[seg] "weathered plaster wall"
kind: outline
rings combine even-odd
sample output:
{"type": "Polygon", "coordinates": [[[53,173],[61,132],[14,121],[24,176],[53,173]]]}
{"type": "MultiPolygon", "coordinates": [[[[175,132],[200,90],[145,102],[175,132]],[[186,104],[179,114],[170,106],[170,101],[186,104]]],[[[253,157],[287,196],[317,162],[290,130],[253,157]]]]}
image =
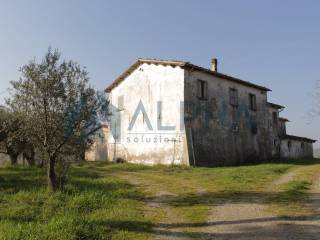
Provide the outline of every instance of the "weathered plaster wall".
{"type": "Polygon", "coordinates": [[[109,158],[114,159],[121,158],[130,162],[150,164],[189,164],[188,154],[184,128],[180,128],[181,122],[183,123],[183,118],[181,108],[181,104],[184,100],[184,70],[178,67],[149,64],[144,63],[133,72],[123,81],[111,91],[109,98],[113,107],[113,113],[111,121],[111,128],[109,140],[109,158]],[[140,112],[132,129],[128,130],[130,122],[134,119],[134,114],[140,102],[147,112],[145,116],[140,112]],[[158,129],[158,121],[163,126],[169,126],[175,129],[170,130],[158,129]],[[119,98],[123,97],[124,108],[120,110],[118,104],[119,98]],[[161,114],[158,109],[158,102],[161,102],[161,114]],[[116,137],[119,141],[114,141],[116,137]],[[147,124],[151,125],[152,129],[147,124]]]}
{"type": "Polygon", "coordinates": [[[95,136],[94,143],[89,150],[86,151],[85,156],[86,161],[99,161],[108,160],[108,146],[107,148],[108,129],[107,127],[103,127],[100,132],[99,130],[95,136]]]}
{"type": "Polygon", "coordinates": [[[282,139],[281,142],[281,157],[284,158],[292,158],[290,159],[305,158],[309,157],[312,158],[313,156],[313,147],[312,143],[308,142],[299,141],[290,139],[282,139]],[[291,142],[291,146],[290,148],[288,142],[291,142]],[[302,145],[303,143],[303,147],[302,145]]]}
{"type": "MultiPolygon", "coordinates": [[[[4,154],[0,153],[0,166],[5,165],[10,165],[11,161],[10,162],[10,157],[6,154],[4,154]]],[[[18,162],[16,163],[21,164],[26,164],[26,160],[24,163],[22,155],[19,155],[18,158],[18,162]]]]}
{"type": "Polygon", "coordinates": [[[285,143],[281,139],[285,133],[285,124],[279,120],[279,108],[267,103],[267,92],[254,87],[215,76],[206,72],[159,64],[144,63],[131,73],[111,91],[109,96],[112,114],[108,139],[108,157],[112,160],[123,159],[133,163],[156,164],[183,164],[201,166],[209,166],[238,164],[266,160],[271,158],[286,157],[295,158],[312,156],[312,144],[306,142],[303,151],[298,143],[292,143],[292,150],[288,151],[284,147],[285,143]],[[205,100],[198,99],[198,79],[207,82],[208,95],[205,100]],[[230,103],[230,88],[237,89],[238,95],[238,105],[233,107],[230,103]],[[256,97],[257,110],[252,110],[250,106],[249,95],[253,93],[256,97]],[[129,127],[135,119],[135,124],[129,127]],[[274,118],[274,111],[276,115],[276,122],[274,118]],[[138,109],[138,114],[134,114],[138,109]]]}
{"type": "MultiPolygon", "coordinates": [[[[196,165],[204,166],[233,164],[268,159],[271,155],[271,146],[268,126],[267,93],[263,91],[223,79],[204,73],[197,71],[186,71],[185,76],[185,94],[186,130],[192,132],[192,136],[188,142],[191,150],[193,148],[194,155],[196,160],[196,165]],[[197,96],[197,83],[198,79],[208,82],[208,100],[199,100],[197,96]],[[239,102],[238,108],[231,106],[229,100],[229,88],[234,88],[238,90],[239,102]],[[257,111],[250,110],[249,105],[249,94],[256,94],[257,104],[257,111]],[[192,105],[192,110],[189,109],[187,105],[192,105]],[[193,141],[193,147],[189,144],[193,141]]],[[[191,157],[193,153],[189,151],[191,157]]]]}
{"type": "Polygon", "coordinates": [[[287,131],[286,130],[286,123],[287,121],[279,119],[279,135],[281,136],[285,136],[287,131]]]}
{"type": "Polygon", "coordinates": [[[272,158],[279,158],[280,156],[280,147],[281,143],[279,135],[279,114],[278,109],[269,105],[268,108],[268,116],[269,134],[272,154],[272,158]],[[275,122],[274,116],[274,112],[275,113],[277,117],[275,122]]]}

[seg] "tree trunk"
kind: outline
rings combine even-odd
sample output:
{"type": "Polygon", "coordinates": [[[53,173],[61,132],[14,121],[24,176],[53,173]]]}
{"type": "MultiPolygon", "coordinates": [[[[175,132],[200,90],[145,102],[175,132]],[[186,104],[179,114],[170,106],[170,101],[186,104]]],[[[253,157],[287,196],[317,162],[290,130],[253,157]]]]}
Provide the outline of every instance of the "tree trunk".
{"type": "Polygon", "coordinates": [[[85,161],[85,154],[86,152],[84,147],[84,150],[81,150],[80,155],[80,161],[85,161]]]}
{"type": "Polygon", "coordinates": [[[29,166],[35,166],[35,161],[34,157],[30,158],[26,158],[27,161],[29,166]]]}
{"type": "Polygon", "coordinates": [[[17,165],[18,161],[18,156],[14,154],[10,154],[9,157],[10,157],[11,165],[17,165]]]}
{"type": "Polygon", "coordinates": [[[55,161],[56,159],[52,157],[49,158],[48,169],[48,184],[49,190],[53,192],[57,191],[58,186],[58,182],[55,170],[55,161]]]}
{"type": "Polygon", "coordinates": [[[45,161],[42,159],[41,159],[39,164],[38,165],[39,168],[43,168],[45,164],[45,161]]]}
{"type": "Polygon", "coordinates": [[[30,148],[29,152],[24,152],[23,155],[24,159],[26,159],[28,163],[29,166],[34,166],[35,164],[35,154],[32,148],[31,150],[30,148]]]}

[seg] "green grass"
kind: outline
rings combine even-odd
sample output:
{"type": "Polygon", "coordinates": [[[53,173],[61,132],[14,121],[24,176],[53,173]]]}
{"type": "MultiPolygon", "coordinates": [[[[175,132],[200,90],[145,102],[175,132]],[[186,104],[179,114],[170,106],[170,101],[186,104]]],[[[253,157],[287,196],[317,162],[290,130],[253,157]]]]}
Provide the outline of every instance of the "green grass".
{"type": "Polygon", "coordinates": [[[33,239],[86,239],[90,240],[101,239],[147,239],[151,228],[151,224],[144,219],[143,212],[142,193],[138,191],[126,182],[112,178],[102,174],[89,164],[83,166],[73,167],[69,176],[69,182],[64,191],[53,194],[47,192],[45,184],[45,172],[36,168],[30,169],[21,167],[0,169],[0,239],[33,239]]]}
{"type": "Polygon", "coordinates": [[[287,183],[280,186],[280,190],[273,199],[273,204],[272,208],[273,212],[282,217],[287,218],[302,217],[306,217],[310,216],[314,213],[314,209],[310,208],[310,200],[308,194],[311,188],[315,175],[320,173],[320,162],[316,160],[313,165],[301,166],[297,170],[298,173],[296,177],[287,183]]]}
{"type": "MultiPolygon", "coordinates": [[[[207,221],[210,209],[215,206],[227,201],[236,202],[250,202],[254,198],[264,199],[264,201],[272,201],[276,193],[270,192],[269,185],[288,171],[306,163],[298,161],[296,162],[270,163],[247,166],[211,168],[188,168],[176,166],[172,167],[157,166],[153,167],[138,166],[127,164],[108,167],[107,171],[112,171],[115,176],[121,177],[125,176],[125,179],[138,182],[142,189],[149,198],[153,198],[161,191],[169,192],[175,195],[160,199],[161,203],[170,207],[170,211],[179,217],[175,220],[182,222],[195,223],[202,223],[207,221]]],[[[158,223],[172,220],[172,214],[166,217],[161,214],[156,214],[151,221],[158,223]]]]}
{"type": "Polygon", "coordinates": [[[206,223],[211,209],[218,205],[227,202],[251,202],[257,199],[271,205],[274,212],[280,216],[294,216],[296,212],[307,215],[306,199],[314,174],[320,170],[320,161],[304,160],[302,161],[290,161],[278,163],[267,163],[248,166],[209,168],[193,168],[177,166],[147,166],[128,164],[109,164],[101,162],[81,164],[72,166],[68,176],[68,183],[63,191],[54,194],[47,192],[45,171],[37,168],[12,167],[0,168],[0,240],[69,239],[81,240],[110,239],[114,240],[123,239],[151,239],[153,226],[160,223],[206,223]],[[274,181],[292,170],[299,170],[299,174],[295,179],[273,191],[270,187],[274,181]],[[148,202],[156,199],[159,205],[155,207],[149,207],[148,202]]]}

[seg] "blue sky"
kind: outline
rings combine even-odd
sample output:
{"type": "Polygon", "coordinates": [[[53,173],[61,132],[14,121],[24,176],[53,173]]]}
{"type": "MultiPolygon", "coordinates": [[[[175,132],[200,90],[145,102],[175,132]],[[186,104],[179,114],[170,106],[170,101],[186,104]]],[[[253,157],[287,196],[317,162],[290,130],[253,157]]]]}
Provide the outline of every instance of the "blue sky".
{"type": "Polygon", "coordinates": [[[269,100],[287,106],[282,115],[290,119],[288,129],[290,133],[320,139],[319,117],[309,124],[307,117],[313,103],[312,95],[316,82],[320,80],[320,26],[320,1],[254,1],[246,0],[240,1],[170,0],[130,0],[104,1],[100,0],[36,1],[0,1],[0,104],[6,95],[10,80],[15,80],[19,78],[18,68],[33,58],[41,59],[49,46],[60,49],[65,59],[72,59],[87,67],[90,74],[92,84],[99,89],[103,89],[119,74],[138,57],[185,60],[209,68],[210,59],[216,56],[219,60],[219,71],[266,86],[274,90],[269,94],[269,100]]]}

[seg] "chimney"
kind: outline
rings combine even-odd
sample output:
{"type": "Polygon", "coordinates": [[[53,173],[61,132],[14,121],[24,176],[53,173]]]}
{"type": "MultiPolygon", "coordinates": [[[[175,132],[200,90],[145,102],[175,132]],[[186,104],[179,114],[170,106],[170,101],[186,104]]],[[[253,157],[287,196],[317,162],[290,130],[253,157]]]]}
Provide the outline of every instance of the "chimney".
{"type": "Polygon", "coordinates": [[[218,62],[217,58],[212,58],[211,61],[211,71],[217,72],[218,70],[218,62]]]}

